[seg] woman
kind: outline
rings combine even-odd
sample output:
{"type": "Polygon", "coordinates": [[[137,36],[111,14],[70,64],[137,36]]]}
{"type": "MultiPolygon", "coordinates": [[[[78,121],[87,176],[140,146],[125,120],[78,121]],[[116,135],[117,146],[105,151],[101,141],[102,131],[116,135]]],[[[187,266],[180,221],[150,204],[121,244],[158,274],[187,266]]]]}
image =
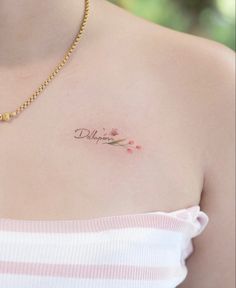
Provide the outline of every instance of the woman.
{"type": "Polygon", "coordinates": [[[83,0],[57,1],[0,0],[0,83],[1,87],[0,156],[0,286],[5,287],[90,287],[149,287],[189,287],[194,288],[233,287],[234,199],[234,69],[233,65],[234,53],[229,49],[214,42],[171,30],[139,19],[103,0],[91,0],[91,9],[85,9],[83,0]],[[36,102],[30,101],[19,108],[55,68],[55,64],[63,57],[78,31],[79,19],[84,19],[84,27],[78,44],[69,57],[66,65],[51,77],[49,81],[35,94],[36,102]]]}

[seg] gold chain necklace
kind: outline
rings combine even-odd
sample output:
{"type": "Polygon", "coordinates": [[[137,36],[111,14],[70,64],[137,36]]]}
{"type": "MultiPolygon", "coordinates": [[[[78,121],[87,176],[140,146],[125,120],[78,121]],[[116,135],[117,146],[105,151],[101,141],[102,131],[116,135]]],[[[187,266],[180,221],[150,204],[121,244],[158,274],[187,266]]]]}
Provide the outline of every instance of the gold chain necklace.
{"type": "Polygon", "coordinates": [[[90,2],[89,0],[85,0],[85,8],[82,23],[80,27],[79,31],[70,47],[63,58],[56,67],[53,71],[48,77],[35,91],[22,105],[18,107],[15,111],[11,112],[0,113],[0,122],[5,122],[10,121],[10,120],[18,115],[25,110],[28,106],[32,104],[35,99],[40,95],[59,72],[65,64],[66,64],[72,53],[75,49],[80,40],[86,26],[89,14],[90,8],[90,2]]]}

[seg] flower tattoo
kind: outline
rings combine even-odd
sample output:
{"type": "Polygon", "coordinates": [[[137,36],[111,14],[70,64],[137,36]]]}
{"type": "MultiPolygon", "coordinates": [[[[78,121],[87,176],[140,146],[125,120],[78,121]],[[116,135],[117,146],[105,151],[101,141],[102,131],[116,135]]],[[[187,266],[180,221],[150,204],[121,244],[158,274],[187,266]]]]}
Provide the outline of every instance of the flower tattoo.
{"type": "Polygon", "coordinates": [[[98,136],[98,130],[95,129],[91,131],[91,130],[84,128],[80,128],[75,130],[75,133],[74,138],[79,139],[84,139],[96,141],[96,144],[104,144],[122,148],[125,151],[129,154],[135,153],[134,152],[142,149],[142,146],[136,143],[135,142],[134,140],[125,138],[119,136],[120,134],[117,128],[112,128],[109,133],[105,131],[105,128],[103,128],[103,135],[98,136]]]}

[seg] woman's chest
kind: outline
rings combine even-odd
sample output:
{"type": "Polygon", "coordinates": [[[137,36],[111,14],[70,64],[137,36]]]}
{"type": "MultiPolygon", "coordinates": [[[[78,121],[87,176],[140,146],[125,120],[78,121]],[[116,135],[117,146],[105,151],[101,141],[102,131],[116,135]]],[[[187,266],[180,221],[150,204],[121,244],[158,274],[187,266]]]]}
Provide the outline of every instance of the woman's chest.
{"type": "Polygon", "coordinates": [[[34,105],[29,109],[13,123],[3,123],[1,130],[0,157],[2,165],[0,167],[0,216],[4,216],[28,218],[84,218],[92,216],[103,216],[107,215],[158,210],[173,210],[198,203],[202,182],[201,149],[194,146],[194,138],[184,118],[166,101],[155,101],[151,98],[139,95],[127,97],[115,94],[110,98],[99,93],[90,97],[89,101],[83,100],[79,102],[76,95],[68,92],[68,102],[58,90],[57,106],[55,106],[55,97],[46,99],[34,105]]]}

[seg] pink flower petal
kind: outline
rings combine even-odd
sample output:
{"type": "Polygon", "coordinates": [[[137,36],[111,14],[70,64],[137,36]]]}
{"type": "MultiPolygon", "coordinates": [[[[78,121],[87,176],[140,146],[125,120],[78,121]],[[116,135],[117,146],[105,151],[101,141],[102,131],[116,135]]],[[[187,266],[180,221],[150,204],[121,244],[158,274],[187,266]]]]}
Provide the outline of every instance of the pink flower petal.
{"type": "Polygon", "coordinates": [[[115,128],[113,128],[110,133],[112,136],[115,136],[119,134],[117,129],[115,128]]]}
{"type": "Polygon", "coordinates": [[[142,146],[138,145],[136,145],[136,149],[140,150],[141,148],[142,150],[142,146]]]}

